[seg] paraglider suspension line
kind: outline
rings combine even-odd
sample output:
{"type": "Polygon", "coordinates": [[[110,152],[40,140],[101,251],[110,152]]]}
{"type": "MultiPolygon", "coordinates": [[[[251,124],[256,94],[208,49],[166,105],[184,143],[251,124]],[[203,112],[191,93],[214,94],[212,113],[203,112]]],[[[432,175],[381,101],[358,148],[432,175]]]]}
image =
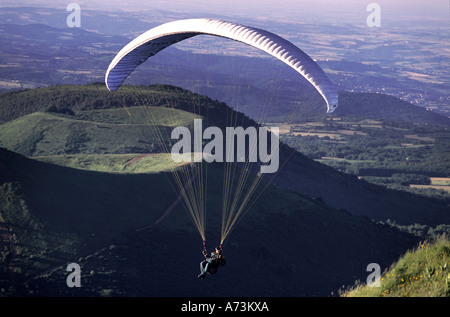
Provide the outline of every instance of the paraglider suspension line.
{"type": "MultiPolygon", "coordinates": [[[[207,252],[206,242],[204,239],[203,242],[203,247],[204,253],[206,256],[207,252]]],[[[221,251],[222,251],[222,241],[217,248],[218,249],[221,251]]]]}
{"type": "Polygon", "coordinates": [[[206,241],[203,241],[204,253],[206,256],[207,252],[206,241]]]}

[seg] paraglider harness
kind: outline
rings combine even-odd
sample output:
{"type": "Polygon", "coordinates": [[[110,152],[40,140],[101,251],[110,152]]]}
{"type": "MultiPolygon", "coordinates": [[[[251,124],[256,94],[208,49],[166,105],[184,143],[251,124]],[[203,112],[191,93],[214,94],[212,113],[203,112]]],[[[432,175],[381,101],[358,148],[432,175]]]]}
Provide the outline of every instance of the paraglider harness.
{"type": "Polygon", "coordinates": [[[207,273],[208,274],[213,274],[217,273],[218,269],[220,266],[224,266],[226,262],[225,258],[222,254],[222,247],[221,243],[209,256],[208,254],[205,241],[203,241],[203,244],[204,248],[202,252],[202,255],[203,253],[205,259],[200,263],[200,268],[201,272],[199,276],[197,277],[201,278],[205,278],[207,273]]]}

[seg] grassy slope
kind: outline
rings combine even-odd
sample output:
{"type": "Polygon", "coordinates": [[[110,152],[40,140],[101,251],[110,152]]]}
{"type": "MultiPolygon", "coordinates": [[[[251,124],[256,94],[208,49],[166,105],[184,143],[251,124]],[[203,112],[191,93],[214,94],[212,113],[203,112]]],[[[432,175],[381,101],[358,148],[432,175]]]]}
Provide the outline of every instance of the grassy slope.
{"type": "Polygon", "coordinates": [[[160,108],[134,107],[130,108],[80,111],[77,115],[61,115],[53,113],[36,112],[6,123],[0,126],[0,132],[1,138],[0,145],[4,147],[27,156],[56,155],[70,153],[115,153],[146,152],[157,149],[160,143],[151,128],[156,128],[163,134],[170,135],[171,125],[186,125],[198,116],[184,111],[160,108]],[[158,121],[158,126],[149,124],[150,120],[158,121]]]}
{"type": "MultiPolygon", "coordinates": [[[[16,295],[100,295],[104,294],[134,296],[265,296],[328,295],[343,284],[349,284],[365,275],[364,269],[367,263],[376,262],[386,267],[416,241],[386,226],[379,226],[363,217],[356,217],[329,207],[320,202],[274,186],[268,188],[230,237],[225,246],[228,262],[222,273],[201,283],[196,277],[201,256],[201,241],[180,205],[159,226],[152,226],[153,221],[160,216],[176,196],[162,173],[129,174],[94,172],[68,168],[28,159],[2,149],[0,153],[3,174],[7,181],[2,189],[2,195],[12,197],[1,202],[11,202],[14,206],[2,204],[2,215],[7,224],[16,234],[16,250],[10,250],[15,268],[14,288],[2,287],[16,295]],[[82,289],[70,289],[65,286],[65,266],[72,261],[82,265],[82,289]],[[29,216],[27,228],[33,230],[24,230],[24,213],[10,212],[18,209],[26,209],[29,216]],[[9,183],[20,187],[11,190],[9,183]],[[145,230],[135,231],[147,225],[145,230]]],[[[222,188],[220,179],[224,173],[219,165],[209,168],[208,203],[212,217],[208,221],[208,231],[211,243],[217,242],[218,220],[214,215],[221,205],[222,188]]]]}
{"type": "Polygon", "coordinates": [[[343,293],[342,296],[349,297],[402,297],[406,296],[411,297],[450,297],[450,241],[448,236],[440,236],[436,241],[432,242],[427,241],[419,245],[416,249],[409,251],[380,276],[380,287],[370,287],[364,284],[358,285],[343,293]]]}
{"type": "Polygon", "coordinates": [[[71,155],[51,156],[35,157],[37,160],[63,166],[86,170],[107,172],[116,173],[122,172],[129,173],[153,173],[165,171],[169,171],[175,166],[169,154],[165,153],[155,154],[137,154],[131,153],[129,154],[79,154],[71,155]]]}
{"type": "MultiPolygon", "coordinates": [[[[218,276],[205,286],[194,283],[200,254],[192,251],[198,248],[199,240],[180,205],[162,225],[135,232],[139,227],[153,223],[174,200],[176,196],[163,173],[147,174],[97,173],[92,170],[122,172],[132,156],[117,155],[138,149],[148,153],[149,143],[135,142],[133,129],[140,127],[142,117],[125,115],[138,109],[131,106],[124,110],[121,103],[95,86],[48,88],[47,94],[65,96],[56,108],[72,105],[74,114],[46,113],[32,114],[4,124],[1,140],[14,140],[13,125],[26,119],[31,121],[15,130],[16,136],[23,130],[29,129],[21,144],[25,152],[42,155],[69,153],[97,153],[91,155],[60,156],[39,158],[48,162],[91,170],[81,171],[29,160],[2,150],[2,177],[6,187],[2,188],[2,194],[10,198],[2,201],[13,203],[5,210],[22,212],[1,212],[11,217],[3,217],[9,226],[21,234],[16,236],[17,250],[21,250],[21,257],[11,256],[7,260],[20,269],[15,272],[19,294],[32,294],[97,295],[105,294],[166,296],[175,295],[273,296],[326,295],[343,284],[349,284],[365,275],[366,264],[374,262],[386,267],[416,241],[386,226],[376,225],[368,219],[334,209],[316,200],[273,186],[256,202],[251,212],[234,232],[227,246],[229,263],[226,276],[218,276]],[[86,288],[72,291],[58,285],[66,273],[62,266],[69,261],[82,262],[86,288]],[[118,148],[117,138],[126,138],[126,145],[133,144],[133,148],[118,148]],[[22,228],[24,218],[38,239],[22,228]],[[183,260],[186,266],[169,260],[175,253],[183,260]],[[58,269],[43,276],[35,275],[57,265],[58,269]],[[80,93],[89,95],[74,104],[80,93]],[[28,289],[18,286],[26,278],[28,289]],[[103,138],[101,129],[110,131],[103,138]],[[18,219],[13,215],[22,214],[26,216],[18,219]],[[127,129],[120,130],[121,125],[127,125],[127,129]],[[220,284],[231,279],[233,283],[220,284]],[[116,153],[109,156],[100,153],[116,153]],[[51,124],[43,125],[49,119],[51,124]]],[[[359,198],[360,204],[367,205],[363,198],[370,198],[379,203],[374,197],[385,195],[388,191],[356,181],[310,160],[296,153],[286,173],[289,177],[284,184],[314,196],[337,197],[350,192],[353,198],[360,196],[359,185],[366,194],[377,188],[375,194],[359,198]]],[[[177,89],[165,87],[161,89],[150,89],[138,88],[127,95],[145,94],[136,101],[150,100],[155,104],[181,105],[182,110],[189,110],[191,105],[207,105],[214,115],[210,116],[213,122],[220,122],[224,115],[222,104],[177,89]]],[[[208,190],[211,210],[220,210],[223,172],[212,168],[208,190]]],[[[134,165],[137,172],[156,172],[148,169],[144,163],[156,158],[146,157],[134,165]]],[[[23,106],[23,114],[39,106],[31,102],[23,106]]],[[[179,116],[182,123],[190,121],[193,117],[185,112],[179,116]]],[[[217,221],[214,216],[209,222],[213,228],[217,221]]],[[[395,204],[387,212],[398,209],[395,204]]],[[[128,94],[114,95],[119,99],[128,94]]]]}
{"type": "Polygon", "coordinates": [[[140,175],[115,174],[76,170],[30,160],[2,150],[1,154],[2,170],[2,218],[15,235],[15,249],[9,250],[13,255],[14,267],[18,268],[16,280],[18,282],[56,264],[70,260],[76,261],[79,256],[91,253],[104,246],[114,238],[148,224],[152,224],[176,197],[164,174],[155,174],[150,178],[140,175]]]}
{"type": "MultiPolygon", "coordinates": [[[[144,124],[148,122],[148,107],[143,105],[158,106],[152,110],[159,121],[167,127],[159,129],[168,133],[173,129],[167,125],[172,120],[183,125],[193,120],[192,111],[208,119],[210,124],[224,127],[227,114],[227,105],[176,87],[156,85],[148,87],[136,87],[126,86],[114,93],[109,93],[103,85],[95,84],[84,86],[61,86],[1,94],[1,117],[10,118],[17,117],[19,112],[23,116],[0,126],[0,145],[23,155],[42,156],[83,153],[84,154],[116,154],[161,152],[160,146],[150,128],[144,124]],[[58,112],[31,112],[44,108],[48,109],[51,104],[58,112]],[[61,114],[66,108],[75,111],[73,115],[61,114]],[[160,106],[175,107],[165,109],[160,106]]],[[[345,209],[354,214],[365,215],[378,221],[392,220],[401,225],[408,225],[416,223],[432,226],[450,222],[448,207],[440,201],[421,197],[404,192],[387,190],[382,187],[358,180],[353,176],[345,175],[296,153],[289,157],[293,150],[286,148],[281,153],[280,166],[283,166],[288,156],[287,163],[276,177],[275,182],[291,190],[315,197],[321,196],[326,203],[336,207],[345,209]]],[[[242,125],[253,124],[249,119],[239,115],[242,125]]],[[[365,103],[378,96],[363,95],[365,103]]],[[[349,103],[351,98],[347,96],[343,102],[349,103]]]]}
{"type": "MultiPolygon", "coordinates": [[[[10,121],[41,110],[47,110],[53,107],[55,112],[68,109],[76,112],[81,110],[86,111],[112,109],[120,109],[126,111],[124,106],[130,107],[153,106],[165,106],[197,113],[199,109],[204,109],[207,107],[220,118],[226,112],[226,105],[220,102],[211,100],[210,98],[196,94],[176,87],[165,85],[137,86],[122,86],[118,91],[111,93],[102,82],[97,84],[79,86],[75,85],[53,86],[28,90],[8,92],[0,94],[1,107],[0,108],[0,122],[2,123],[10,121]]],[[[100,116],[104,119],[104,113],[100,116]]]]}

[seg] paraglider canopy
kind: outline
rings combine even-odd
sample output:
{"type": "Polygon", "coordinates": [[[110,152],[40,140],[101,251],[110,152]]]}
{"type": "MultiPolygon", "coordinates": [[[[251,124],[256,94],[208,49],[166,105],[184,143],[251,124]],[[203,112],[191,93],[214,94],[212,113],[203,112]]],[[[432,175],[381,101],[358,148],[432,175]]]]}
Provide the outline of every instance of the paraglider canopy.
{"type": "MultiPolygon", "coordinates": [[[[216,36],[241,42],[258,49],[285,63],[308,81],[323,98],[327,106],[327,112],[332,113],[338,105],[338,95],[334,85],[315,61],[299,48],[287,40],[266,30],[214,19],[187,19],[166,23],[153,28],[137,37],[121,49],[110,63],[105,76],[105,83],[110,91],[116,91],[131,73],[141,64],[162,50],[176,43],[202,34],[216,36]]],[[[253,162],[249,146],[249,151],[244,152],[242,164],[238,169],[234,163],[224,162],[221,245],[251,205],[250,201],[264,179],[262,172],[254,173],[255,169],[249,165],[253,162]]],[[[192,168],[185,164],[173,169],[174,180],[180,191],[180,196],[188,213],[205,242],[206,182],[207,177],[205,160],[201,157],[192,168]]],[[[166,141],[158,130],[159,122],[153,118],[149,110],[149,117],[161,146],[168,153],[166,141]]],[[[270,144],[270,155],[278,155],[279,147],[276,142],[270,144]]],[[[231,123],[225,126],[236,127],[235,115],[227,114],[227,118],[231,123]]],[[[199,151],[189,152],[189,156],[196,153],[204,154],[200,146],[199,151]]],[[[268,162],[261,160],[255,163],[261,165],[268,162]]],[[[194,129],[197,120],[193,120],[194,129]]],[[[249,137],[250,141],[257,139],[249,137]]],[[[267,146],[265,154],[269,153],[267,146]]],[[[248,142],[254,144],[259,142],[248,142]]],[[[254,198],[259,197],[260,193],[254,198]]]]}
{"type": "Polygon", "coordinates": [[[212,35],[230,39],[244,43],[261,50],[284,62],[303,76],[316,88],[327,104],[327,112],[332,113],[338,105],[338,95],[334,85],[315,61],[299,48],[284,38],[265,30],[224,21],[212,19],[188,19],[186,20],[179,20],[163,24],[147,31],[130,42],[117,54],[110,64],[105,77],[107,88],[112,91],[117,90],[128,76],[142,63],[155,54],[173,44],[200,34],[212,35]]]}

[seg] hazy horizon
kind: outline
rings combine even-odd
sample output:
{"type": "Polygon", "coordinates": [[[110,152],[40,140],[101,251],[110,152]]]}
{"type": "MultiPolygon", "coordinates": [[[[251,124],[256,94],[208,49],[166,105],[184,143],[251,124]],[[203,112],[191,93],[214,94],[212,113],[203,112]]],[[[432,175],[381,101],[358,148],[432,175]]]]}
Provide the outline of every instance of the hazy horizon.
{"type": "Polygon", "coordinates": [[[331,0],[286,0],[282,1],[266,0],[257,0],[242,1],[238,0],[220,1],[190,0],[191,1],[182,0],[170,1],[156,0],[146,3],[136,0],[113,0],[109,1],[95,0],[62,1],[58,0],[24,0],[18,1],[4,0],[0,6],[27,6],[65,9],[70,2],[78,3],[83,10],[122,10],[126,11],[143,10],[165,10],[179,12],[186,12],[186,14],[219,14],[239,17],[244,16],[264,18],[275,18],[283,15],[289,17],[327,17],[321,22],[346,22],[341,19],[350,19],[365,22],[368,13],[366,9],[368,4],[372,2],[380,4],[382,17],[387,22],[392,22],[412,19],[417,21],[438,20],[449,21],[450,1],[446,0],[436,0],[432,1],[420,0],[397,0],[393,1],[385,0],[347,0],[338,2],[331,0]]]}

